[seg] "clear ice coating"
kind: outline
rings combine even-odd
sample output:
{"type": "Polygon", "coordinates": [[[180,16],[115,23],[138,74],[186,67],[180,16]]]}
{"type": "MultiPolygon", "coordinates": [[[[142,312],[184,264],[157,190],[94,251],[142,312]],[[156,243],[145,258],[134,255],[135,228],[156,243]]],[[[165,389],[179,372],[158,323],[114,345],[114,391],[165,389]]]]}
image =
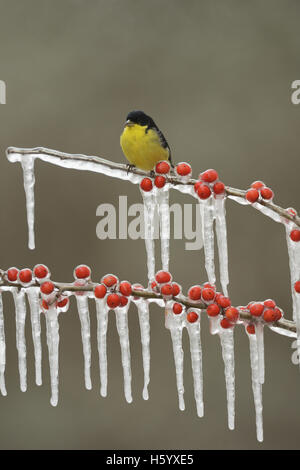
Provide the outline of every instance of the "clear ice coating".
{"type": "Polygon", "coordinates": [[[222,351],[222,355],[224,363],[225,377],[227,400],[228,422],[228,426],[230,430],[234,430],[235,414],[235,383],[234,350],[234,333],[233,329],[223,329],[221,328],[218,333],[220,337],[222,351]]]}
{"type": "Polygon", "coordinates": [[[225,196],[220,198],[216,198],[214,202],[215,204],[216,226],[216,233],[218,248],[219,258],[220,276],[220,280],[223,292],[225,296],[228,296],[228,292],[227,287],[229,283],[228,264],[228,259],[227,236],[226,218],[225,203],[225,196]]]}
{"type": "Polygon", "coordinates": [[[90,332],[90,320],[88,304],[88,297],[84,295],[76,295],[77,307],[81,325],[81,332],[83,349],[84,361],[84,368],[85,386],[89,391],[92,387],[90,371],[91,365],[91,355],[90,332]]]}
{"type": "Polygon", "coordinates": [[[100,299],[95,298],[96,305],[97,323],[97,340],[99,360],[100,380],[100,392],[101,396],[106,397],[107,395],[107,336],[108,314],[109,308],[106,302],[106,298],[100,299]]]}
{"type": "Polygon", "coordinates": [[[179,406],[179,410],[185,410],[184,395],[183,370],[183,364],[184,354],[182,346],[182,332],[184,325],[184,319],[183,314],[177,315],[173,315],[171,302],[167,302],[166,307],[165,313],[166,317],[166,321],[165,325],[170,331],[172,343],[175,366],[179,406]]]}
{"type": "Polygon", "coordinates": [[[198,417],[203,417],[204,413],[203,392],[203,381],[202,358],[201,336],[200,317],[201,319],[200,310],[193,309],[195,311],[199,314],[199,319],[196,323],[192,323],[186,322],[186,327],[188,331],[189,336],[191,357],[193,376],[194,384],[194,394],[196,403],[197,413],[198,417]]]}
{"type": "Polygon", "coordinates": [[[26,312],[26,308],[25,295],[24,289],[18,290],[18,288],[13,288],[12,291],[15,305],[16,319],[16,342],[18,354],[18,360],[20,381],[20,385],[21,391],[25,392],[27,389],[27,375],[26,352],[25,327],[26,312]]]}
{"type": "Polygon", "coordinates": [[[148,400],[149,396],[148,391],[148,387],[150,380],[150,332],[149,309],[149,304],[148,300],[141,299],[135,302],[137,307],[141,336],[142,350],[143,364],[144,374],[144,378],[143,399],[148,400]]]}
{"type": "Polygon", "coordinates": [[[5,333],[4,326],[3,305],[2,294],[0,291],[0,390],[2,395],[6,397],[7,393],[5,383],[5,374],[6,356],[6,352],[5,333]]]}
{"type": "Polygon", "coordinates": [[[261,442],[263,441],[263,421],[262,412],[263,408],[262,403],[262,387],[260,378],[259,361],[259,357],[257,339],[256,335],[247,333],[249,339],[250,355],[251,370],[252,382],[252,386],[254,401],[256,417],[256,432],[258,441],[261,442]]]}
{"type": "Polygon", "coordinates": [[[115,309],[116,323],[117,329],[119,336],[121,351],[122,364],[123,368],[124,384],[124,390],[125,398],[128,403],[132,403],[131,377],[131,366],[130,347],[128,325],[128,316],[129,301],[126,306],[121,308],[119,307],[115,309]]]}
{"type": "Polygon", "coordinates": [[[286,233],[286,237],[288,250],[290,273],[291,285],[291,289],[293,304],[293,318],[296,324],[297,340],[297,350],[298,356],[300,359],[300,294],[296,293],[294,286],[295,282],[300,281],[300,242],[294,242],[290,237],[290,232],[296,228],[294,223],[285,221],[286,233]]]}
{"type": "Polygon", "coordinates": [[[264,349],[264,326],[261,322],[257,322],[256,325],[255,331],[257,342],[258,364],[259,380],[260,384],[263,384],[265,379],[265,370],[264,349]]]}
{"type": "Polygon", "coordinates": [[[146,192],[141,189],[140,188],[142,196],[144,205],[144,228],[145,232],[144,234],[145,240],[145,244],[147,256],[148,280],[149,282],[154,279],[155,275],[155,252],[154,229],[154,221],[156,206],[155,202],[155,198],[152,192],[146,192]]]}
{"type": "Polygon", "coordinates": [[[158,204],[160,227],[161,253],[162,269],[168,271],[169,271],[169,267],[170,237],[170,221],[169,198],[169,184],[166,184],[163,188],[159,189],[156,194],[156,199],[158,204]]]}
{"type": "Polygon", "coordinates": [[[27,288],[26,291],[29,303],[30,309],[31,320],[32,332],[33,343],[34,347],[35,365],[35,379],[37,385],[42,385],[42,359],[41,336],[40,309],[40,301],[39,296],[40,292],[40,288],[32,286],[27,288]]]}
{"type": "Polygon", "coordinates": [[[205,266],[209,282],[214,285],[216,281],[215,271],[214,254],[214,232],[213,227],[215,215],[214,204],[213,198],[209,197],[206,201],[199,200],[202,225],[202,235],[204,244],[205,262],[205,266]]]}
{"type": "Polygon", "coordinates": [[[34,186],[35,182],[34,167],[34,158],[30,156],[25,156],[27,157],[21,159],[21,163],[23,171],[24,185],[26,200],[27,217],[28,229],[28,246],[31,250],[35,248],[34,222],[34,207],[35,203],[34,198],[34,186]]]}
{"type": "Polygon", "coordinates": [[[58,313],[53,303],[46,312],[45,316],[46,320],[46,327],[47,341],[49,357],[50,374],[51,382],[51,397],[50,402],[52,406],[57,406],[58,400],[58,380],[59,358],[59,332],[58,313]]]}

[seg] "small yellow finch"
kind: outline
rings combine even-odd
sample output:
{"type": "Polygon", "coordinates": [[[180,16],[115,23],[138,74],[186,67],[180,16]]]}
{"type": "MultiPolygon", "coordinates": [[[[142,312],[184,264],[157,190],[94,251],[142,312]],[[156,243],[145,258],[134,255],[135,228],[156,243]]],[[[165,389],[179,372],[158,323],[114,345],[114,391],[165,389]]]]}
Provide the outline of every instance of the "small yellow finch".
{"type": "Polygon", "coordinates": [[[153,170],[157,162],[163,160],[169,160],[172,166],[171,153],[169,146],[164,136],[151,117],[147,115],[142,111],[131,111],[127,116],[124,128],[120,138],[120,142],[123,153],[129,162],[130,166],[134,166],[145,171],[149,171],[153,170]]]}

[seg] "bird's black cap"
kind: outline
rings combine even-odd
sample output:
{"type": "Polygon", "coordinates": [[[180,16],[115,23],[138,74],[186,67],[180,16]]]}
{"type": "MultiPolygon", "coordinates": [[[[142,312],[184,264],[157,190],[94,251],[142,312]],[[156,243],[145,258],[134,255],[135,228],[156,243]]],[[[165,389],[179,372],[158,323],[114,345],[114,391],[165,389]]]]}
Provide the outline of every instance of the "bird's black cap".
{"type": "Polygon", "coordinates": [[[139,110],[135,110],[128,113],[126,120],[129,120],[134,123],[144,126],[152,127],[156,127],[156,126],[152,118],[144,113],[144,112],[139,110]]]}

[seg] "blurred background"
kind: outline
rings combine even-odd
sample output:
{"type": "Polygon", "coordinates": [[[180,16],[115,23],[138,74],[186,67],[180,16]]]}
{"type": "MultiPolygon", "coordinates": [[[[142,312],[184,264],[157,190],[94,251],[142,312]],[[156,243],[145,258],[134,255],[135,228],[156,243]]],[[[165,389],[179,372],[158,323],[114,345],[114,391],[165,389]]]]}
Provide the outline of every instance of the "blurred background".
{"type": "MultiPolygon", "coordinates": [[[[139,189],[129,183],[95,174],[64,169],[37,161],[36,169],[36,251],[27,249],[27,228],[21,165],[8,163],[5,154],[7,146],[31,147],[43,146],[68,152],[102,156],[117,162],[125,162],[118,141],[126,115],[131,109],[142,109],[153,117],[168,139],[175,161],[190,161],[196,176],[206,168],[216,168],[225,184],[245,189],[256,179],[260,178],[274,189],[277,204],[299,207],[299,131],[300,107],[291,103],[291,82],[300,78],[299,59],[300,36],[299,23],[300,6],[298,1],[255,1],[105,0],[28,0],[22,1],[0,1],[0,77],[7,85],[7,104],[0,106],[0,132],[1,268],[33,266],[40,261],[49,266],[56,281],[71,281],[74,266],[83,262],[92,267],[94,281],[109,271],[133,282],[146,283],[146,259],[143,240],[99,240],[96,236],[96,207],[108,201],[117,207],[119,195],[128,195],[128,205],[140,201],[139,189]]],[[[28,357],[28,392],[20,393],[15,340],[14,308],[9,294],[4,294],[7,347],[7,397],[0,399],[0,449],[290,449],[299,447],[300,419],[300,379],[298,367],[291,362],[291,340],[267,330],[265,334],[266,364],[266,382],[263,388],[265,441],[262,445],[256,442],[254,408],[251,385],[248,340],[242,328],[236,328],[236,431],[228,431],[223,366],[218,338],[210,336],[206,317],[202,322],[205,416],[197,419],[194,400],[188,340],[184,334],[186,412],[179,412],[171,342],[162,311],[153,305],[151,309],[151,377],[149,402],[142,399],[143,373],[137,314],[133,305],[129,313],[134,401],[130,406],[125,402],[119,344],[113,314],[109,319],[108,342],[109,389],[107,398],[100,397],[94,304],[90,306],[92,331],[92,392],[84,389],[82,346],[78,316],[73,300],[71,309],[60,317],[60,400],[56,409],[49,406],[50,389],[44,318],[43,323],[43,387],[34,384],[33,350],[29,320],[26,326],[28,357]]],[[[291,319],[290,283],[284,228],[251,208],[227,201],[230,272],[230,295],[236,306],[254,299],[274,298],[291,319]]],[[[171,243],[171,272],[184,288],[206,280],[203,252],[185,251],[183,241],[176,240],[171,243]]],[[[171,192],[171,202],[187,203],[192,201],[176,192],[171,192]]]]}

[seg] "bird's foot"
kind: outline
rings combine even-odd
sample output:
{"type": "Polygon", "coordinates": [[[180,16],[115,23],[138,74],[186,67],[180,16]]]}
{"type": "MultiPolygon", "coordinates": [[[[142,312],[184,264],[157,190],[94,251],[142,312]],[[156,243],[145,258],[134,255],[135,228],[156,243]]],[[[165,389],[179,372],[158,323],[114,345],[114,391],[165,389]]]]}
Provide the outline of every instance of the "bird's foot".
{"type": "Polygon", "coordinates": [[[128,164],[126,165],[127,167],[127,176],[129,172],[132,171],[133,168],[136,168],[136,166],[132,164],[128,164]]]}

